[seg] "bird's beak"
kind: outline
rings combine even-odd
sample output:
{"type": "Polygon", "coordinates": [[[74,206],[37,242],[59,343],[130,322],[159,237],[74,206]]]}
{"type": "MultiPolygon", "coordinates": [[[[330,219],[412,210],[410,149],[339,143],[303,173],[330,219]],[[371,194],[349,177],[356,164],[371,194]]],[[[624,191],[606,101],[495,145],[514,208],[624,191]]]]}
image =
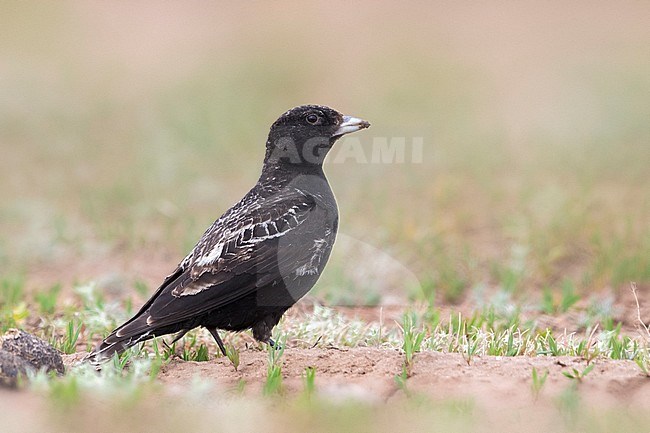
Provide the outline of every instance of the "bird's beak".
{"type": "Polygon", "coordinates": [[[363,129],[370,127],[370,122],[357,118],[349,116],[343,116],[343,122],[340,124],[338,129],[334,132],[333,137],[337,137],[363,129]]]}

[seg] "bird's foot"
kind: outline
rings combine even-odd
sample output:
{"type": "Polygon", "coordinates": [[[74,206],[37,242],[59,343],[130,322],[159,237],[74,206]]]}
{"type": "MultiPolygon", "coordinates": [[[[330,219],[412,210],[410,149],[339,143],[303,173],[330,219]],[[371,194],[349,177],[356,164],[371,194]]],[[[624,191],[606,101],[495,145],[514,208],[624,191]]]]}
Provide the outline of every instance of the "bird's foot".
{"type": "Polygon", "coordinates": [[[276,350],[282,350],[282,346],[274,341],[271,337],[267,340],[267,344],[269,344],[269,346],[276,350]]]}

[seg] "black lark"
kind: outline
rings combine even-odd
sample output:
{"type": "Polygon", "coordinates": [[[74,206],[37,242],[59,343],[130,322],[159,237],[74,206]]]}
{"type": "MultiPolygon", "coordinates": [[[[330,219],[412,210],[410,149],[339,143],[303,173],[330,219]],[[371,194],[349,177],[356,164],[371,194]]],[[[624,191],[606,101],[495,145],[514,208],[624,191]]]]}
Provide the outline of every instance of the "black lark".
{"type": "Polygon", "coordinates": [[[311,289],[321,274],[330,255],[338,229],[338,211],[336,201],[322,168],[324,157],[342,135],[370,127],[367,121],[341,114],[325,106],[305,105],[288,110],[272,125],[266,144],[266,152],[262,172],[257,184],[236,204],[227,211],[209,227],[193,249],[132,318],[112,332],[88,357],[97,362],[107,359],[142,341],[176,332],[175,341],[195,327],[203,326],[209,330],[225,356],[225,349],[217,330],[239,331],[251,329],[256,340],[274,345],[271,339],[272,329],[288,309],[311,289]]]}

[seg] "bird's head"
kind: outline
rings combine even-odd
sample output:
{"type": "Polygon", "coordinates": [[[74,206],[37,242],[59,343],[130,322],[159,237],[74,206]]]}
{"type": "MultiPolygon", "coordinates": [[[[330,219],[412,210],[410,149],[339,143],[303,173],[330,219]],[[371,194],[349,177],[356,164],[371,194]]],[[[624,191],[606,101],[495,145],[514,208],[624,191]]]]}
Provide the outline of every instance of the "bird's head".
{"type": "Polygon", "coordinates": [[[370,127],[370,123],[364,120],[341,114],[335,110],[325,106],[311,105],[303,105],[291,109],[279,117],[271,127],[267,143],[265,162],[276,164],[308,165],[306,166],[322,165],[324,158],[336,140],[346,134],[370,127]]]}

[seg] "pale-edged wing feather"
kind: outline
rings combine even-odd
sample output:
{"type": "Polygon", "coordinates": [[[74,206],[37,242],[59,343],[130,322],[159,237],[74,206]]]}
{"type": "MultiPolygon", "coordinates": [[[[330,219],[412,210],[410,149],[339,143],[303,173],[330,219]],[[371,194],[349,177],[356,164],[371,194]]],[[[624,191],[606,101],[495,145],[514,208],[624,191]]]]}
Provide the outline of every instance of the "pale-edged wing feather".
{"type": "Polygon", "coordinates": [[[265,199],[256,198],[256,206],[247,206],[248,196],[219,219],[207,230],[195,247],[173,274],[167,277],[161,286],[135,317],[114,332],[114,337],[123,338],[141,333],[152,327],[158,328],[181,322],[218,308],[252,293],[262,286],[283,277],[278,271],[293,263],[298,264],[308,260],[310,251],[299,248],[284,248],[282,254],[278,254],[279,238],[303,225],[316,206],[316,199],[295,189],[289,189],[265,199]]]}

